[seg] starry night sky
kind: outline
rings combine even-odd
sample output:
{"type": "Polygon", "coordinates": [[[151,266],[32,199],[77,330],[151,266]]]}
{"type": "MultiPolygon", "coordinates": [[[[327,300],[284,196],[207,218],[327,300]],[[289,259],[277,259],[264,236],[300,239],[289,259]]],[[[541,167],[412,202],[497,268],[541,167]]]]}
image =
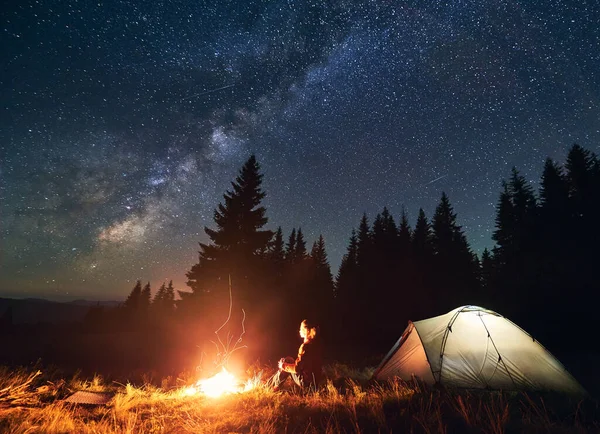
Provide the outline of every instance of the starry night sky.
{"type": "Polygon", "coordinates": [[[20,1],[2,5],[0,47],[0,296],[106,299],[124,299],[138,278],[152,283],[154,290],[166,279],[173,279],[177,289],[185,289],[185,273],[197,261],[198,241],[206,241],[203,226],[213,226],[212,213],[248,155],[255,153],[263,169],[269,227],[282,226],[286,238],[293,227],[303,227],[309,246],[322,232],[335,275],[351,231],[365,211],[371,219],[386,206],[398,218],[404,205],[413,226],[420,206],[430,218],[443,190],[447,193],[475,252],[490,246],[501,182],[515,165],[536,188],[546,156],[562,162],[573,142],[598,153],[600,149],[600,5],[595,1],[550,2],[476,1],[421,2],[340,0],[186,1],[20,1]]]}

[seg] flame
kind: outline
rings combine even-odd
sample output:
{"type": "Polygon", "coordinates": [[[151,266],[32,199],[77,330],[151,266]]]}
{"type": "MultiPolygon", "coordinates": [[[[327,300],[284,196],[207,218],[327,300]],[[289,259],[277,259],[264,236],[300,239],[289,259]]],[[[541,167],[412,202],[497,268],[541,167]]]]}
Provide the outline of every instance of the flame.
{"type": "Polygon", "coordinates": [[[240,385],[240,383],[233,374],[228,371],[223,367],[222,371],[211,377],[199,380],[194,386],[189,387],[184,390],[184,394],[189,395],[194,395],[198,393],[202,393],[210,397],[219,397],[225,394],[238,393],[246,392],[253,389],[256,385],[256,381],[248,380],[245,385],[240,385]]]}
{"type": "Polygon", "coordinates": [[[206,395],[212,397],[217,397],[227,393],[235,393],[239,391],[239,387],[234,376],[224,368],[223,368],[221,372],[209,378],[198,381],[199,390],[206,395]]]}

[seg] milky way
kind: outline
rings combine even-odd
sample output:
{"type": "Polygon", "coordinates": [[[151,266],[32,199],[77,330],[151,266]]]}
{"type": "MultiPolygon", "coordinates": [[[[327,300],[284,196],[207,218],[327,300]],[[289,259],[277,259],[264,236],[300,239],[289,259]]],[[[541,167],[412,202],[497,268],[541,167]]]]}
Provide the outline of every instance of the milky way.
{"type": "Polygon", "coordinates": [[[203,226],[212,226],[213,211],[243,162],[254,152],[262,166],[270,229],[301,227],[310,243],[322,232],[335,274],[350,234],[364,212],[372,219],[386,205],[396,217],[404,207],[413,225],[420,206],[430,218],[443,190],[447,193],[475,252],[490,246],[500,185],[514,165],[536,187],[546,156],[563,163],[567,149],[575,142],[597,153],[600,149],[600,7],[597,2],[537,2],[457,1],[445,2],[343,1],[107,1],[39,1],[15,2],[4,7],[1,45],[0,194],[0,295],[60,298],[124,298],[138,278],[157,286],[171,278],[179,289],[185,289],[185,273],[197,260],[198,241],[206,242],[203,226]]]}

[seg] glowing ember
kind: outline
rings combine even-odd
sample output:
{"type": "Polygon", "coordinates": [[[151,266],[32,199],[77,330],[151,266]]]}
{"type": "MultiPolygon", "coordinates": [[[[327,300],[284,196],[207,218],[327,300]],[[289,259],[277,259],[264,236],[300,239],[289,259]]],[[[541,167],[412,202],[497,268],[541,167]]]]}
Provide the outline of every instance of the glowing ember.
{"type": "Polygon", "coordinates": [[[202,393],[210,397],[218,397],[230,393],[240,393],[249,391],[255,387],[255,381],[249,380],[246,384],[242,386],[233,374],[232,374],[222,367],[222,371],[211,377],[206,379],[202,379],[197,382],[195,386],[188,387],[183,391],[187,395],[193,395],[197,393],[202,393]]]}

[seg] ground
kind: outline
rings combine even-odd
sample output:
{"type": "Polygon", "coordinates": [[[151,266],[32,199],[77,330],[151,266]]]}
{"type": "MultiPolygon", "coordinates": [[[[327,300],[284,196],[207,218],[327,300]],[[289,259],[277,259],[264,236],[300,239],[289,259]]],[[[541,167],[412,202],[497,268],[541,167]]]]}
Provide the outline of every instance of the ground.
{"type": "Polygon", "coordinates": [[[373,368],[353,369],[343,364],[336,363],[326,366],[328,382],[317,391],[303,392],[291,389],[276,393],[262,387],[262,381],[271,374],[268,367],[252,367],[246,374],[255,387],[251,391],[210,398],[198,393],[192,395],[186,386],[193,384],[194,378],[165,378],[158,384],[147,383],[138,385],[108,382],[97,376],[89,379],[79,377],[63,378],[51,371],[4,368],[0,370],[0,432],[13,433],[235,433],[306,433],[317,432],[332,433],[411,432],[420,433],[457,432],[474,433],[537,432],[543,433],[600,432],[600,413],[597,401],[590,399],[571,399],[565,396],[516,393],[453,391],[427,388],[421,385],[395,381],[375,384],[369,380],[373,368]],[[66,402],[65,398],[79,390],[108,393],[112,399],[105,405],[79,405],[66,402]]]}

